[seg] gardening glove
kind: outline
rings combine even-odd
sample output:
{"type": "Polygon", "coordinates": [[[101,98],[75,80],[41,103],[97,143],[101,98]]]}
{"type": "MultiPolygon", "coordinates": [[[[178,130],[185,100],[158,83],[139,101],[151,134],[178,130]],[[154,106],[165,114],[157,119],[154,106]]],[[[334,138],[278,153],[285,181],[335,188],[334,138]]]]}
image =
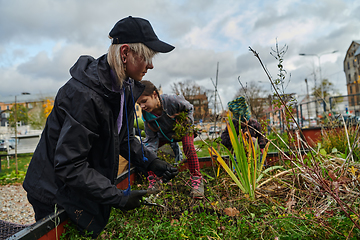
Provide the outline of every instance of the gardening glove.
{"type": "Polygon", "coordinates": [[[128,211],[136,208],[141,206],[141,202],[142,198],[146,193],[147,195],[147,190],[132,190],[131,192],[130,190],[130,195],[128,197],[124,196],[124,198],[127,198],[127,201],[124,206],[123,206],[119,208],[123,211],[128,211]]]}
{"type": "Polygon", "coordinates": [[[170,180],[176,176],[179,173],[177,168],[174,167],[168,163],[159,159],[154,159],[150,164],[147,169],[148,171],[152,171],[158,176],[162,177],[163,182],[166,182],[170,180]]]}

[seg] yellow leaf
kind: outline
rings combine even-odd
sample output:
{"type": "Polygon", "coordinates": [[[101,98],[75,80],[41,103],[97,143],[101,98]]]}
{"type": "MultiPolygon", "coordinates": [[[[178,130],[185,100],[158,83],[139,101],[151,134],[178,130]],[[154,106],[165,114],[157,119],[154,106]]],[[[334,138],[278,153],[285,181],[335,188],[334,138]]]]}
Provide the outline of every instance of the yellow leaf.
{"type": "Polygon", "coordinates": [[[210,154],[210,156],[213,156],[215,154],[217,158],[216,159],[225,170],[230,176],[239,188],[244,192],[246,192],[246,191],[242,185],[239,180],[228,166],[224,160],[223,160],[219,154],[213,147],[209,147],[208,150],[210,154]]]}
{"type": "Polygon", "coordinates": [[[52,110],[54,102],[53,100],[48,99],[47,98],[46,103],[43,104],[44,112],[45,116],[48,117],[52,110]]]}
{"type": "Polygon", "coordinates": [[[357,176],[355,174],[358,169],[356,168],[353,167],[355,166],[351,166],[348,170],[353,176],[357,176]]]}

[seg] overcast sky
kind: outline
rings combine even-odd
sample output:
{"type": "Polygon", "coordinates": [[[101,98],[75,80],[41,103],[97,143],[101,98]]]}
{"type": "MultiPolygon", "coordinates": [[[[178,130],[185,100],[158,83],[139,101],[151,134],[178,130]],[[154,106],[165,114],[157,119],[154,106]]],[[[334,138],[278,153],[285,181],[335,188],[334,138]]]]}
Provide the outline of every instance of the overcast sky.
{"type": "Polygon", "coordinates": [[[238,76],[244,84],[256,81],[264,90],[270,91],[270,84],[259,62],[249,50],[249,46],[257,51],[274,79],[278,76],[277,61],[270,53],[277,40],[279,47],[289,46],[284,58],[284,66],[287,73],[285,81],[289,81],[285,93],[297,93],[300,98],[306,94],[306,85],[304,79],[308,79],[310,90],[314,85],[314,71],[319,76],[318,65],[319,58],[321,63],[321,75],[335,84],[340,93],[346,94],[346,82],[343,67],[343,61],[347,50],[353,40],[360,40],[360,0],[323,0],[311,1],[283,0],[279,1],[239,0],[135,0],[131,1],[111,0],[100,1],[92,0],[0,0],[0,98],[17,95],[22,92],[29,92],[35,94],[44,94],[56,92],[69,78],[69,69],[76,61],[80,55],[91,55],[96,58],[106,53],[109,45],[108,33],[117,21],[130,15],[148,19],[160,39],[177,47],[171,53],[157,55],[154,60],[154,69],[149,71],[144,78],[162,86],[164,93],[171,93],[171,84],[182,81],[191,80],[208,89],[214,89],[211,79],[215,82],[217,66],[219,62],[218,88],[221,99],[224,104],[233,99],[240,86],[238,76]],[[320,56],[299,56],[299,53],[314,54],[320,56]],[[334,51],[338,51],[333,54],[325,54],[334,51]]]}

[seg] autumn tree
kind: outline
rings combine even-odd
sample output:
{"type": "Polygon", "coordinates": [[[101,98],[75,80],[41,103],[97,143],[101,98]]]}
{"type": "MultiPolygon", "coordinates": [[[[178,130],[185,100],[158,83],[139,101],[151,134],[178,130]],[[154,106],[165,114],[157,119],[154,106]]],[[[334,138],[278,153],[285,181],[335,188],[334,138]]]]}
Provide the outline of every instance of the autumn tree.
{"type": "Polygon", "coordinates": [[[183,95],[186,100],[187,100],[194,97],[193,96],[199,95],[202,91],[201,87],[194,82],[189,80],[186,80],[188,81],[173,83],[174,84],[170,87],[172,88],[172,92],[177,95],[183,95]]]}
{"type": "Polygon", "coordinates": [[[312,93],[316,98],[320,99],[324,98],[325,101],[327,105],[328,110],[333,109],[340,103],[344,101],[344,97],[339,96],[341,95],[332,82],[331,82],[327,79],[323,79],[320,86],[313,87],[312,89],[312,93]],[[330,101],[330,96],[336,96],[332,98],[331,102],[327,102],[330,101]]]}
{"type": "Polygon", "coordinates": [[[334,84],[327,79],[323,79],[320,85],[312,88],[312,94],[318,98],[322,98],[323,96],[326,100],[329,96],[335,95],[339,95],[339,93],[337,89],[335,88],[334,84]]]}
{"type": "Polygon", "coordinates": [[[53,108],[54,102],[54,100],[48,99],[46,99],[46,102],[42,105],[44,110],[45,117],[47,118],[51,112],[53,108]]]}
{"type": "Polygon", "coordinates": [[[47,99],[42,103],[44,104],[37,104],[29,113],[29,123],[33,129],[43,129],[45,125],[46,121],[47,118],[52,110],[54,102],[55,101],[51,99],[47,99]]]}
{"type": "Polygon", "coordinates": [[[10,127],[14,128],[15,126],[15,121],[18,122],[22,122],[23,124],[27,124],[28,122],[28,110],[24,105],[20,104],[16,104],[15,106],[14,104],[10,110],[10,115],[8,119],[10,127]],[[16,112],[16,116],[15,115],[16,112]],[[15,110],[16,108],[16,111],[15,110]]]}

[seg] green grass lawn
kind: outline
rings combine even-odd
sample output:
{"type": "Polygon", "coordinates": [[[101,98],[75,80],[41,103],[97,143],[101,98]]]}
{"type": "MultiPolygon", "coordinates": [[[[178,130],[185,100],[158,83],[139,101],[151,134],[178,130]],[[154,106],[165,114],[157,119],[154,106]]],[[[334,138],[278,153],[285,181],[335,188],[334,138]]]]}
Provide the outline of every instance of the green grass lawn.
{"type": "MultiPolygon", "coordinates": [[[[209,157],[210,155],[208,149],[211,146],[215,148],[216,149],[218,149],[220,141],[221,141],[220,138],[214,138],[216,139],[201,141],[195,141],[194,143],[198,158],[199,157],[209,157]]],[[[223,154],[227,155],[227,153],[221,146],[220,148],[220,153],[223,154]]],[[[182,148],[182,144],[180,141],[179,144],[182,148]]]]}
{"type": "Polygon", "coordinates": [[[28,153],[30,154],[18,154],[17,156],[18,170],[19,174],[18,175],[14,174],[16,173],[16,160],[14,155],[9,156],[9,163],[6,156],[2,156],[1,161],[0,181],[0,185],[2,185],[12,183],[22,183],[24,179],[25,175],[26,172],[32,156],[33,154],[28,153]]]}
{"type": "MultiPolygon", "coordinates": [[[[195,239],[309,239],[358,239],[360,232],[343,213],[334,211],[334,214],[326,214],[318,216],[313,212],[313,208],[298,206],[292,211],[286,208],[287,200],[286,196],[270,197],[258,197],[254,202],[239,191],[238,187],[234,185],[225,172],[221,171],[218,178],[213,168],[203,168],[202,173],[206,178],[205,198],[201,200],[194,200],[189,197],[190,187],[185,183],[189,178],[189,171],[183,171],[168,184],[164,184],[164,190],[156,196],[150,197],[151,201],[161,204],[165,208],[154,206],[145,206],[126,212],[117,209],[113,209],[108,223],[104,230],[97,239],[195,239]]],[[[74,225],[70,222],[66,227],[65,239],[91,239],[79,235],[74,225]]],[[[145,180],[138,179],[133,189],[145,189],[149,183],[145,180]]]]}

